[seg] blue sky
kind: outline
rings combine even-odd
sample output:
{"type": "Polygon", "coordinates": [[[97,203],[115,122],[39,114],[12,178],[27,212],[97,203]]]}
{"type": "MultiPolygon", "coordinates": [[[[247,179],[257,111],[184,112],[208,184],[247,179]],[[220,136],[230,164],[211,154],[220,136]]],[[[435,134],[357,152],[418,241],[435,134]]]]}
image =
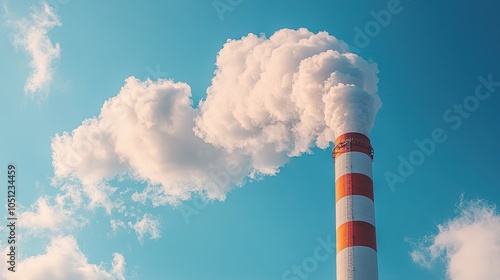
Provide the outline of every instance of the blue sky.
{"type": "MultiPolygon", "coordinates": [[[[37,263],[74,277],[102,279],[282,279],[285,272],[312,255],[320,240],[335,239],[334,172],[330,149],[311,148],[313,153],[291,158],[274,176],[263,176],[259,179],[240,178],[245,184],[230,191],[223,201],[204,202],[199,198],[183,201],[175,207],[167,203],[155,207],[149,199],[143,204],[131,194],[148,186],[147,180],[136,180],[132,174],[107,180],[107,186],[117,187],[110,199],[115,208],[108,213],[102,205],[93,206],[85,193],[82,178],[90,180],[105,167],[89,163],[74,179],[55,175],[53,140],[81,126],[84,120],[98,116],[105,101],[118,95],[130,75],[142,80],[170,79],[190,85],[194,107],[207,96],[207,89],[212,83],[217,55],[228,39],[238,39],[251,33],[269,36],[283,28],[296,29],[305,28],[314,33],[325,31],[348,44],[352,52],[378,65],[378,93],[383,103],[370,136],[375,150],[374,177],[379,269],[380,279],[495,279],[500,274],[495,266],[465,265],[484,256],[500,261],[498,252],[500,219],[495,206],[500,204],[500,187],[496,175],[500,162],[498,111],[500,104],[500,73],[498,4],[488,1],[477,3],[456,1],[451,4],[420,1],[270,1],[105,1],[52,0],[47,3],[59,23],[45,30],[51,46],[60,50],[51,61],[52,77],[33,92],[26,91],[25,86],[32,72],[30,52],[20,42],[24,32],[18,23],[34,24],[30,14],[43,12],[43,1],[3,1],[0,31],[0,65],[1,105],[0,174],[6,182],[6,164],[15,163],[18,169],[19,257],[19,274],[7,273],[2,264],[0,275],[7,279],[37,279],[21,270],[36,271],[37,263]],[[436,128],[444,134],[428,154],[420,153],[417,143],[432,138],[436,128]],[[411,174],[401,174],[397,168],[412,155],[424,155],[411,174]],[[60,246],[69,248],[65,258],[77,260],[74,268],[56,262],[60,246]],[[393,11],[383,26],[375,23],[374,15],[382,11],[393,11]],[[95,274],[71,274],[81,267],[94,269],[95,274]],[[372,34],[364,45],[357,30],[367,31],[372,34]],[[69,194],[81,194],[81,204],[70,198],[69,194]],[[459,104],[465,108],[463,114],[456,110],[459,104]],[[477,97],[476,90],[479,85],[481,97],[477,97]]],[[[319,262],[309,279],[332,279],[335,274],[335,254],[331,254],[327,261],[319,262]]],[[[0,245],[6,246],[8,232],[2,227],[0,245]]],[[[1,191],[0,200],[5,201],[6,191],[1,191]]]]}

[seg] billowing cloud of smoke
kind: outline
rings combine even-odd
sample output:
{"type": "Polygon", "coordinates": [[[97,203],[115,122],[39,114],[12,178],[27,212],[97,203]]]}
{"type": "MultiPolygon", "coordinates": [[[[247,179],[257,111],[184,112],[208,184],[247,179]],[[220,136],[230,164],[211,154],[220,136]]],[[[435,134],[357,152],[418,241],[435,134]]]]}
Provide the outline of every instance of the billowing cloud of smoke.
{"type": "Polygon", "coordinates": [[[424,267],[429,268],[439,260],[444,260],[446,264],[448,278],[452,280],[483,280],[500,279],[500,268],[498,264],[500,263],[500,216],[496,211],[495,207],[489,205],[482,201],[462,201],[459,206],[459,215],[446,223],[438,226],[439,232],[436,236],[426,237],[424,243],[418,244],[418,248],[411,252],[411,256],[414,262],[424,267]]]}
{"type": "Polygon", "coordinates": [[[47,33],[53,28],[62,25],[58,16],[48,4],[44,2],[42,8],[33,8],[33,12],[30,17],[21,19],[15,22],[17,30],[14,40],[15,45],[23,48],[32,58],[30,66],[33,70],[24,87],[26,93],[34,94],[42,90],[47,90],[52,80],[53,73],[52,62],[60,57],[60,47],[58,43],[53,45],[47,33]]]}
{"type": "Polygon", "coordinates": [[[116,177],[128,177],[141,182],[147,182],[149,186],[141,193],[136,193],[133,199],[144,202],[148,198],[156,205],[174,203],[180,199],[187,199],[192,192],[202,192],[212,199],[222,199],[232,185],[241,183],[249,164],[243,155],[235,153],[227,153],[217,149],[193,134],[194,120],[199,111],[192,106],[190,89],[188,85],[165,80],[142,82],[134,78],[129,78],[117,96],[112,98],[105,103],[98,117],[87,120],[70,134],[57,135],[52,141],[53,161],[56,177],[74,179],[82,183],[84,192],[91,200],[91,205],[102,205],[109,211],[114,207],[108,197],[117,190],[105,183],[116,177]],[[234,174],[229,178],[219,178],[222,171],[234,174]]]}
{"type": "Polygon", "coordinates": [[[95,204],[112,206],[109,197],[115,190],[106,183],[111,179],[129,177],[147,184],[146,190],[133,194],[134,200],[144,202],[149,199],[156,205],[172,203],[189,198],[192,193],[201,193],[212,199],[224,199],[227,192],[235,185],[242,185],[246,177],[255,178],[264,175],[275,175],[290,158],[310,152],[313,147],[327,148],[336,137],[347,132],[358,132],[368,135],[380,104],[377,92],[377,66],[348,51],[347,45],[324,32],[314,34],[305,29],[293,30],[283,29],[268,38],[251,34],[238,40],[229,40],[219,53],[216,64],[217,68],[206,98],[197,108],[193,107],[189,85],[163,80],[142,82],[132,77],[128,79],[118,95],[106,101],[99,116],[85,121],[71,133],[56,136],[52,141],[53,157],[56,177],[73,179],[83,182],[85,192],[95,204]]]}
{"type": "Polygon", "coordinates": [[[239,40],[228,41],[220,52],[217,61],[217,70],[206,100],[200,104],[201,113],[196,122],[195,132],[206,141],[230,151],[241,150],[252,157],[253,167],[265,174],[274,174],[288,156],[297,156],[309,151],[313,145],[325,149],[334,138],[346,132],[360,132],[368,135],[380,103],[377,94],[377,66],[366,62],[358,56],[348,52],[345,44],[326,33],[312,34],[303,28],[297,31],[281,30],[268,39],[251,34],[239,40]]]}

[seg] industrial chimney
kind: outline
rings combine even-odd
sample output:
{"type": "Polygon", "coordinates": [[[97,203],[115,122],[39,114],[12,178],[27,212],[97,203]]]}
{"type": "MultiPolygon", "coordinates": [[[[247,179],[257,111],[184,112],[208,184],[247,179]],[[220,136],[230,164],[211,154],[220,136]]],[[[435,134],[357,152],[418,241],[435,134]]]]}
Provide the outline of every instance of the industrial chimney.
{"type": "Polygon", "coordinates": [[[373,150],[368,137],[360,133],[346,133],[337,137],[332,153],[335,163],[336,223],[337,266],[337,280],[378,280],[375,224],[372,170],[373,150]]]}

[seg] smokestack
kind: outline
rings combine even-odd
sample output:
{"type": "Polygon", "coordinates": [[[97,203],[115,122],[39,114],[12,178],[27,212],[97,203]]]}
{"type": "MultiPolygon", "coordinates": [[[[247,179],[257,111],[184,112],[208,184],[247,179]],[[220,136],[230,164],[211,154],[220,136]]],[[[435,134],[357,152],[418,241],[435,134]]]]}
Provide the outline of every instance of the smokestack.
{"type": "Polygon", "coordinates": [[[360,133],[346,133],[337,137],[332,154],[335,162],[336,224],[337,264],[337,280],[378,280],[375,224],[372,170],[373,150],[368,137],[360,133]]]}

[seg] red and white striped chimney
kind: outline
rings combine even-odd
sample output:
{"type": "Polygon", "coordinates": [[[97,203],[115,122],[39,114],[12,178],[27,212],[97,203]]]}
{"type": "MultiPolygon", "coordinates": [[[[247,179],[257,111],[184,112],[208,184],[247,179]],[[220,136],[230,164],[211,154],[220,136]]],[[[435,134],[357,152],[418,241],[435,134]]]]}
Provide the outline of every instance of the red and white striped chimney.
{"type": "Polygon", "coordinates": [[[335,161],[336,209],[337,279],[338,280],[378,280],[378,274],[374,206],[372,171],[373,150],[368,137],[360,133],[346,133],[337,137],[332,154],[335,161]]]}

